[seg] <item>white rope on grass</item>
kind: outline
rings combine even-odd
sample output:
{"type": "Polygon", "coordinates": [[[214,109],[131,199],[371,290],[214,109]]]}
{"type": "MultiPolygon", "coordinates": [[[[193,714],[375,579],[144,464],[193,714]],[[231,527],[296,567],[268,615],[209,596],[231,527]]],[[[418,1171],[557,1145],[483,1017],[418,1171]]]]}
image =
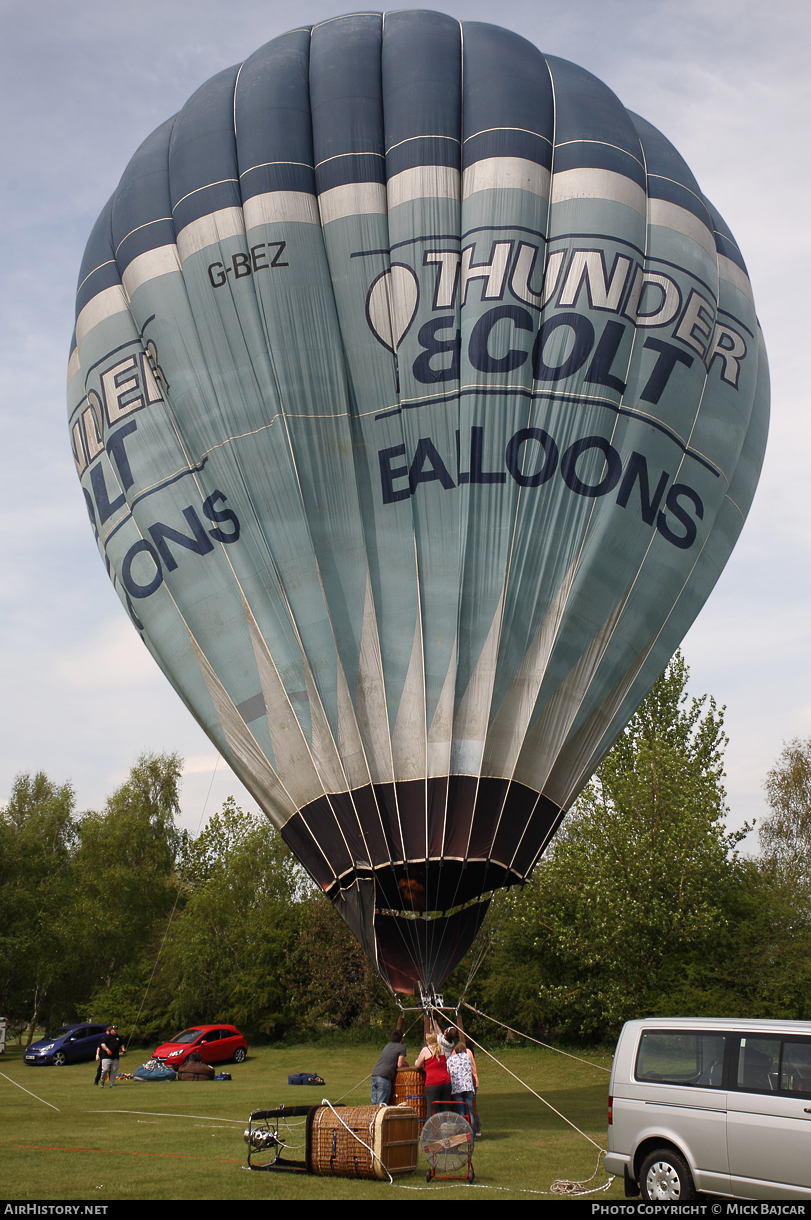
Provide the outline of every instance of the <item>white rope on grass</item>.
{"type": "Polygon", "coordinates": [[[533,1191],[532,1193],[564,1195],[573,1196],[590,1193],[608,1188],[613,1180],[613,1175],[609,1177],[605,1186],[587,1191],[582,1191],[577,1189],[593,1179],[599,1170],[600,1160],[607,1152],[603,1148],[524,1081],[503,1064],[489,1051],[466,1031],[462,1031],[454,1022],[449,1022],[466,1040],[480,1049],[534,1096],[551,1110],[568,1125],[598,1150],[597,1166],[590,1178],[582,1181],[557,1180],[552,1183],[549,1192],[541,1191],[533,1191]]]}
{"type": "Polygon", "coordinates": [[[5,1073],[0,1072],[0,1074],[8,1081],[42,1103],[60,1112],[59,1108],[34,1094],[12,1079],[8,1077],[5,1073]]]}
{"type": "Polygon", "coordinates": [[[159,1112],[137,1111],[121,1109],[105,1109],[96,1109],[85,1111],[89,1113],[113,1113],[137,1115],[142,1114],[151,1117],[177,1117],[191,1119],[203,1119],[218,1122],[236,1124],[244,1127],[244,1120],[232,1119],[222,1116],[205,1116],[193,1114],[187,1114],[172,1112],[159,1112]]]}
{"type": "Polygon", "coordinates": [[[466,1042],[471,1042],[480,1049],[499,1066],[552,1111],[567,1124],[602,1153],[606,1151],[597,1143],[550,1103],[533,1089],[523,1080],[503,1064],[489,1051],[483,1045],[479,1043],[466,1031],[460,1031],[453,1021],[449,1023],[463,1035],[466,1042]]]}
{"type": "Polygon", "coordinates": [[[615,1175],[609,1175],[603,1186],[592,1188],[588,1190],[578,1189],[585,1186],[595,1178],[600,1169],[600,1164],[605,1153],[602,1149],[598,1154],[595,1170],[589,1179],[578,1181],[559,1179],[552,1182],[549,1193],[573,1197],[607,1190],[613,1181],[615,1175]]]}
{"type": "Polygon", "coordinates": [[[394,1180],[388,1169],[383,1163],[379,1156],[375,1153],[374,1149],[365,1143],[358,1135],[340,1116],[328,1099],[323,1098],[321,1104],[329,1108],[341,1124],[361,1145],[369,1151],[373,1159],[378,1161],[382,1168],[388,1176],[390,1184],[394,1186],[394,1180]]]}
{"type": "MultiPolygon", "coordinates": [[[[604,1185],[585,1191],[557,1192],[552,1190],[546,1191],[529,1188],[508,1187],[476,1183],[459,1182],[445,1186],[426,1186],[399,1185],[394,1188],[420,1192],[429,1192],[461,1188],[471,1190],[489,1190],[510,1193],[529,1193],[535,1195],[565,1194],[569,1197],[573,1197],[606,1191],[614,1180],[612,1175],[604,1185]]],[[[553,1182],[553,1186],[558,1184],[553,1182]]]]}
{"type": "Polygon", "coordinates": [[[496,1024],[519,1037],[529,1040],[545,1048],[610,1074],[611,1069],[576,1056],[557,1048],[514,1029],[475,1008],[467,1002],[463,1002],[464,1006],[478,1015],[496,1024]]]}

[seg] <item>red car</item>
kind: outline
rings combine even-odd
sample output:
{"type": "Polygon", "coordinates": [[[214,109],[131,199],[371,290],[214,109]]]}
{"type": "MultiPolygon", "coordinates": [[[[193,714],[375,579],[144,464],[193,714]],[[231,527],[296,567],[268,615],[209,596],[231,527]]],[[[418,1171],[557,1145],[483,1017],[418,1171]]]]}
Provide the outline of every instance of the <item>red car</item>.
{"type": "Polygon", "coordinates": [[[247,1053],[247,1043],[242,1034],[233,1025],[200,1025],[183,1031],[154,1050],[152,1057],[176,1069],[184,1064],[189,1055],[194,1051],[199,1054],[203,1062],[213,1065],[229,1061],[240,1063],[245,1060],[247,1053]]]}

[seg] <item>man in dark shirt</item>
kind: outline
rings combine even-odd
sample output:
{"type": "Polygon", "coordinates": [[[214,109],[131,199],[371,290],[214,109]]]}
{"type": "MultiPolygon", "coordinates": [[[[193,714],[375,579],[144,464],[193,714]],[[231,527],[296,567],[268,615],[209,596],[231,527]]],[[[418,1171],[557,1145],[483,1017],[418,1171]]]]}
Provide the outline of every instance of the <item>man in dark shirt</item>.
{"type": "Polygon", "coordinates": [[[115,1087],[115,1079],[119,1066],[120,1055],[126,1053],[126,1049],[118,1035],[116,1025],[111,1025],[109,1034],[106,1034],[101,1044],[102,1064],[102,1078],[101,1087],[104,1088],[104,1078],[108,1076],[110,1088],[115,1087]]]}
{"type": "MultiPolygon", "coordinates": [[[[102,1077],[102,1066],[104,1055],[102,1049],[102,1044],[100,1043],[96,1051],[97,1070],[94,1082],[94,1085],[99,1085],[102,1077]]],[[[110,1026],[108,1026],[105,1035],[105,1037],[110,1035],[112,1031],[110,1026]]]]}
{"type": "Polygon", "coordinates": [[[402,1030],[396,1029],[392,1033],[390,1042],[384,1047],[371,1075],[371,1104],[386,1104],[389,1099],[397,1070],[408,1067],[406,1055],[406,1049],[402,1041],[402,1030]]]}

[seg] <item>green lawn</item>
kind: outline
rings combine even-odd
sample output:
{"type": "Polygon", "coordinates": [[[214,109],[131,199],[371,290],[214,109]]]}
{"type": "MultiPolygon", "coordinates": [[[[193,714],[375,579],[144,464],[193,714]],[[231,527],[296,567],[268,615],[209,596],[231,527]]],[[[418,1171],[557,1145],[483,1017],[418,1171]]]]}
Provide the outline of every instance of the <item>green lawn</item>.
{"type": "MultiPolygon", "coordinates": [[[[380,1048],[374,1047],[254,1049],[244,1064],[228,1066],[234,1080],[222,1083],[120,1083],[115,1090],[93,1088],[94,1062],[57,1068],[25,1066],[20,1048],[10,1047],[0,1060],[0,1196],[9,1200],[214,1199],[419,1199],[436,1192],[445,1200],[466,1190],[468,1199],[530,1199],[528,1192],[547,1191],[555,1178],[586,1179],[594,1172],[597,1151],[481,1051],[477,1053],[483,1138],[475,1144],[475,1184],[437,1182],[426,1185],[422,1159],[415,1175],[388,1183],[246,1171],[243,1133],[250,1111],[285,1104],[318,1104],[323,1097],[349,1104],[369,1104],[368,1074],[380,1048]],[[287,1086],[289,1072],[318,1071],[327,1083],[319,1089],[287,1086]]],[[[495,1050],[501,1062],[604,1147],[606,1135],[607,1073],[539,1048],[495,1050]]],[[[615,1179],[608,1191],[591,1198],[623,1198],[623,1183],[615,1179]]],[[[148,1055],[135,1049],[121,1063],[131,1070],[148,1055]]],[[[601,1169],[590,1185],[601,1186],[607,1178],[601,1169]]],[[[591,1058],[609,1068],[611,1058],[594,1054],[591,1058]]]]}

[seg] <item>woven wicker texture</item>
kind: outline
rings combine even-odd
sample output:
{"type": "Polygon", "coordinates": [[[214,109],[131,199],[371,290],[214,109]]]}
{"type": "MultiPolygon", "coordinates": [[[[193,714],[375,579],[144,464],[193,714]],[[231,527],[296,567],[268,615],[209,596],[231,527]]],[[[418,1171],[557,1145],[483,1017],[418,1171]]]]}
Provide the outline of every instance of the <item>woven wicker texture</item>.
{"type": "Polygon", "coordinates": [[[420,1122],[416,1111],[409,1107],[392,1106],[388,1107],[367,1105],[355,1107],[340,1107],[335,1113],[328,1107],[320,1107],[313,1118],[311,1140],[311,1170],[316,1175],[381,1179],[413,1172],[417,1163],[420,1122]]]}
{"type": "Polygon", "coordinates": [[[405,1103],[415,1109],[422,1124],[426,1119],[425,1082],[425,1075],[422,1070],[406,1069],[400,1069],[397,1073],[395,1078],[392,1102],[395,1107],[405,1103]]]}

